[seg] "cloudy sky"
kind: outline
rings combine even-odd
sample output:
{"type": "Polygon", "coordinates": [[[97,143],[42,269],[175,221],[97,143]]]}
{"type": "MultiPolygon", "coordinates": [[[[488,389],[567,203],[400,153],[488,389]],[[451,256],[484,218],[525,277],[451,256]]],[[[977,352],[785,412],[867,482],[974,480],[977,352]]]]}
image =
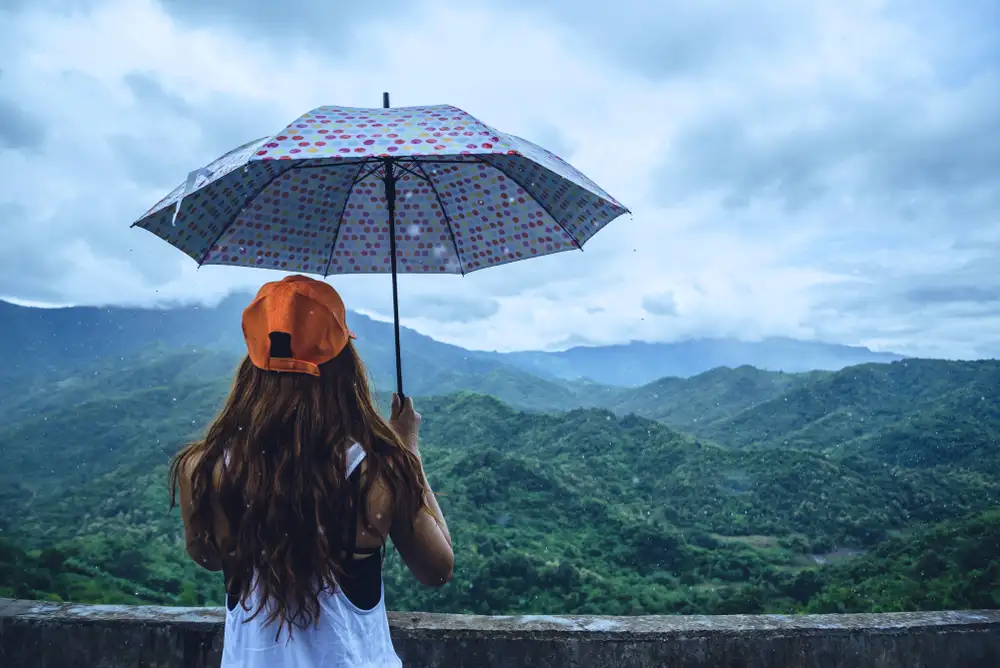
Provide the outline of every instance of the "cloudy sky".
{"type": "MultiPolygon", "coordinates": [[[[241,143],[276,132],[301,113],[320,105],[379,106],[383,89],[392,92],[394,106],[452,103],[494,126],[546,146],[577,166],[633,210],[597,235],[584,250],[478,272],[465,277],[403,277],[400,290],[404,323],[444,341],[485,349],[559,348],[574,344],[728,336],[750,339],[775,335],[856,344],[916,355],[976,357],[1000,355],[1000,3],[995,0],[805,0],[662,2],[651,0],[384,0],[377,2],[230,0],[0,0],[0,298],[40,304],[149,304],[217,300],[231,290],[254,288],[274,275],[222,267],[201,267],[131,223],[196,168],[241,143]]],[[[382,316],[392,313],[387,277],[332,277],[351,308],[382,316]]]]}

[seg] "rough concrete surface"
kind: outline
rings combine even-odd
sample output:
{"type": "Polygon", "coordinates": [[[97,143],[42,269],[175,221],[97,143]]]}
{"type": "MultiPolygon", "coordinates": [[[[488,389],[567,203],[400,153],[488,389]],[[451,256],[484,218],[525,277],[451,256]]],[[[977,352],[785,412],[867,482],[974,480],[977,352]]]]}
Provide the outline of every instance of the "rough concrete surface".
{"type": "MultiPolygon", "coordinates": [[[[626,668],[669,667],[782,668],[1000,668],[1000,611],[938,612],[848,615],[674,616],[614,617],[568,616],[482,616],[423,613],[389,613],[395,647],[406,665],[416,668],[457,667],[496,668],[543,666],[547,668],[608,666],[626,668]]],[[[221,609],[150,606],[97,606],[0,599],[0,668],[111,668],[145,666],[160,668],[219,666],[224,613],[221,609]]]]}

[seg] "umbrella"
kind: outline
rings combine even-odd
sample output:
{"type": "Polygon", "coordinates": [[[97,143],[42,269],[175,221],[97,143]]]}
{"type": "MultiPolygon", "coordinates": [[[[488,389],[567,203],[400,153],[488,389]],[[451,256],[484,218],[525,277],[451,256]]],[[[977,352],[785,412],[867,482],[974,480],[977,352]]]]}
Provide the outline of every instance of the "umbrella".
{"type": "Polygon", "coordinates": [[[160,237],[203,265],[236,265],[326,276],[333,274],[391,273],[398,395],[403,396],[397,279],[398,274],[462,274],[533,257],[577,249],[627,209],[567,162],[529,141],[495,130],[460,109],[447,105],[390,108],[387,92],[381,108],[320,107],[301,116],[276,135],[246,143],[188,175],[187,179],[133,224],[160,237]]]}

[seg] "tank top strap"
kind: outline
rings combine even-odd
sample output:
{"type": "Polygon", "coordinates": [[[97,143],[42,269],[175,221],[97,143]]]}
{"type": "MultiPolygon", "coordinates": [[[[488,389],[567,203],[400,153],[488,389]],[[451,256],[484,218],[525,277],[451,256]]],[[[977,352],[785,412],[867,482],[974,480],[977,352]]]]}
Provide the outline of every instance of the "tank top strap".
{"type": "Polygon", "coordinates": [[[361,463],[367,454],[360,443],[354,442],[347,451],[347,462],[345,474],[345,477],[350,477],[355,470],[361,463]]]}

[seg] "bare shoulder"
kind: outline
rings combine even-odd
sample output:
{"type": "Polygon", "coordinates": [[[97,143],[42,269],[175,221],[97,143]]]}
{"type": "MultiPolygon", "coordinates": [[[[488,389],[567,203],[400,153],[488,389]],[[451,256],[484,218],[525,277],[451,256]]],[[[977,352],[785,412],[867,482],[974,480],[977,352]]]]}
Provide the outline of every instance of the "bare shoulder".
{"type": "MultiPolygon", "coordinates": [[[[178,483],[183,486],[190,487],[197,469],[204,459],[205,455],[205,451],[198,449],[194,449],[185,454],[181,460],[178,470],[178,483]]],[[[220,471],[216,471],[215,479],[220,471]]]]}

